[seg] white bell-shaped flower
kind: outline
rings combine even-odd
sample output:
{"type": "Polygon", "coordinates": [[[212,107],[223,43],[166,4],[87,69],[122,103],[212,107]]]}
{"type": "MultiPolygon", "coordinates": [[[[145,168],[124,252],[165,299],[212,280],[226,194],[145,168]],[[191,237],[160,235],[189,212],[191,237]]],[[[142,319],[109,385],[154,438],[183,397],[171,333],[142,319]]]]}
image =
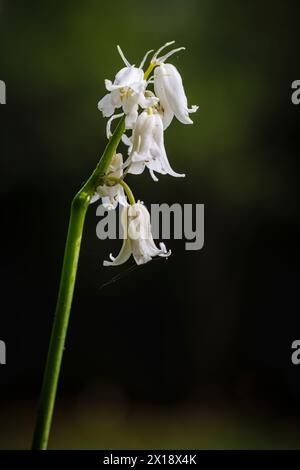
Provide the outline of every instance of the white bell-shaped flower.
{"type": "Polygon", "coordinates": [[[189,113],[197,112],[198,106],[194,106],[188,108],[187,98],[184,89],[181,76],[174,65],[162,63],[156,67],[154,71],[154,87],[155,93],[159,99],[162,113],[163,125],[165,130],[169,126],[174,116],[175,115],[178,120],[184,124],[191,124],[194,122],[189,118],[189,113]]]}
{"type": "Polygon", "coordinates": [[[130,154],[125,166],[129,166],[128,172],[134,174],[141,174],[146,167],[148,168],[153,179],[157,182],[157,178],[154,173],[168,174],[175,177],[183,177],[186,175],[177,173],[170,166],[166,153],[164,143],[163,124],[160,114],[155,110],[150,109],[150,110],[142,112],[139,116],[136,123],[131,140],[132,144],[130,150],[130,154]]]}
{"type": "MultiPolygon", "coordinates": [[[[90,203],[92,203],[102,198],[102,204],[106,210],[111,210],[116,208],[119,202],[122,206],[127,206],[127,200],[123,188],[120,184],[116,184],[112,180],[112,185],[104,184],[105,185],[100,185],[96,188],[96,192],[92,198],[90,203]]],[[[123,175],[123,156],[119,153],[114,155],[110,164],[107,172],[107,176],[120,179],[123,175]]]]}
{"type": "Polygon", "coordinates": [[[126,117],[125,124],[127,129],[132,129],[136,121],[138,114],[138,107],[146,108],[158,102],[158,98],[145,98],[144,94],[146,89],[147,83],[144,77],[144,73],[141,66],[138,68],[128,62],[119,46],[118,45],[118,50],[126,66],[119,71],[115,77],[114,83],[106,78],[105,82],[105,86],[109,93],[104,96],[98,103],[98,109],[102,112],[104,117],[111,117],[114,113],[115,109],[122,107],[126,117]]]}
{"type": "Polygon", "coordinates": [[[124,263],[129,259],[132,254],[137,264],[140,265],[146,263],[156,256],[166,257],[170,256],[171,251],[167,252],[165,245],[160,242],[160,249],[155,245],[151,231],[150,215],[147,209],[142,203],[139,202],[135,204],[122,209],[121,219],[124,235],[123,245],[119,253],[116,258],[110,255],[111,261],[103,261],[104,266],[116,266],[124,263]]]}

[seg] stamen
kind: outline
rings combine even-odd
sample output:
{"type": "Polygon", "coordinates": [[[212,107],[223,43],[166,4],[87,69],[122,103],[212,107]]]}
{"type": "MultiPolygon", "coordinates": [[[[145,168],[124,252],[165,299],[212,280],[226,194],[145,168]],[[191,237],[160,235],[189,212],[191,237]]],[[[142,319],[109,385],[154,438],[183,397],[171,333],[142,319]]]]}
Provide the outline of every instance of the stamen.
{"type": "Polygon", "coordinates": [[[171,56],[177,52],[182,51],[180,50],[185,50],[185,47],[182,47],[175,49],[169,52],[163,56],[157,59],[156,58],[157,62],[162,63],[171,56]]]}
{"type": "Polygon", "coordinates": [[[142,69],[145,63],[148,56],[152,51],[153,53],[153,50],[148,50],[150,51],[147,51],[141,62],[140,67],[139,65],[139,69],[142,69]]]}
{"type": "Polygon", "coordinates": [[[175,43],[175,41],[171,41],[166,43],[156,51],[152,58],[151,62],[154,62],[156,59],[158,55],[162,50],[171,45],[175,43]]]}
{"type": "Polygon", "coordinates": [[[122,50],[118,44],[117,47],[117,48],[120,55],[123,61],[127,67],[130,67],[131,65],[127,59],[126,58],[122,50]]]}

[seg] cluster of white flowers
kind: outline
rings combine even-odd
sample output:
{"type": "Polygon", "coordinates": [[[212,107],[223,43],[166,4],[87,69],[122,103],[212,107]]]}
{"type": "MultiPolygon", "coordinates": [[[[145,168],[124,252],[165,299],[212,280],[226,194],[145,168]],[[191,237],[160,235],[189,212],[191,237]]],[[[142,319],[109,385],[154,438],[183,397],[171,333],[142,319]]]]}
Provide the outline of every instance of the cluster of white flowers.
{"type": "Polygon", "coordinates": [[[114,81],[105,80],[105,86],[108,92],[98,103],[98,108],[104,116],[109,118],[107,125],[107,138],[112,137],[111,126],[113,120],[125,116],[125,132],[122,137],[122,141],[128,148],[128,156],[124,162],[121,154],[116,154],[113,158],[107,173],[105,184],[100,185],[92,201],[101,197],[103,205],[108,209],[115,209],[119,202],[122,206],[122,221],[125,237],[123,245],[119,255],[110,262],[104,262],[104,265],[117,265],[125,263],[132,253],[137,264],[142,264],[147,262],[157,255],[166,257],[170,255],[162,243],[160,249],[155,246],[151,232],[150,216],[145,206],[140,202],[131,201],[129,208],[125,194],[127,186],[124,182],[124,177],[128,174],[141,174],[147,166],[154,181],[159,181],[155,173],[166,174],[176,177],[182,177],[186,175],[175,172],[170,166],[164,146],[164,132],[170,124],[174,116],[183,124],[193,124],[189,114],[198,110],[197,105],[189,108],[181,77],[175,66],[165,62],[169,57],[185,47],[174,49],[164,55],[160,56],[161,51],[175,42],[167,43],[155,52],[146,71],[142,71],[151,49],[146,53],[139,67],[130,64],[118,45],[118,50],[125,65],[116,75],[114,81]],[[122,108],[122,113],[114,114],[115,110],[122,108]],[[149,90],[149,86],[153,86],[154,92],[149,90]]]}

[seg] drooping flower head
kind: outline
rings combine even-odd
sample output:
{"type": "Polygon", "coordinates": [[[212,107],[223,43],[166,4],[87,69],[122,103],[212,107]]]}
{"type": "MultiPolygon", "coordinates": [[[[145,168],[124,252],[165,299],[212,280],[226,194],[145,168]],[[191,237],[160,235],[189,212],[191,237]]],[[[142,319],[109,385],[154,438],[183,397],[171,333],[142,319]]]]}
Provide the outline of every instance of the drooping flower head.
{"type": "Polygon", "coordinates": [[[165,129],[169,126],[174,116],[183,124],[191,124],[194,122],[189,118],[189,113],[195,113],[199,107],[194,105],[190,108],[188,108],[187,99],[183,85],[182,79],[180,74],[175,66],[165,62],[169,57],[180,50],[186,49],[183,47],[172,50],[161,57],[158,57],[159,53],[166,47],[174,43],[174,40],[161,47],[154,55],[151,62],[155,68],[154,71],[154,87],[155,93],[159,99],[160,103],[160,109],[162,113],[163,124],[165,129]]]}
{"type": "Polygon", "coordinates": [[[154,173],[167,174],[176,177],[183,177],[186,175],[177,173],[172,169],[169,163],[165,149],[164,143],[163,124],[160,114],[155,109],[152,111],[143,111],[139,116],[132,137],[132,146],[129,158],[126,163],[129,168],[128,172],[134,174],[141,174],[146,167],[148,168],[153,179],[158,182],[158,180],[154,173]]]}
{"type": "Polygon", "coordinates": [[[174,116],[183,124],[193,124],[193,121],[189,118],[189,113],[193,113],[197,111],[198,107],[194,105],[190,108],[188,108],[187,99],[184,89],[181,76],[175,66],[171,64],[162,64],[154,69],[154,89],[156,94],[159,98],[162,112],[164,128],[165,129],[169,126],[174,116]]]}
{"type": "Polygon", "coordinates": [[[159,248],[155,245],[151,231],[150,215],[147,209],[142,203],[138,202],[138,203],[122,209],[121,218],[124,236],[124,239],[122,247],[116,258],[110,255],[111,261],[103,261],[104,266],[116,266],[125,263],[132,254],[136,262],[139,265],[149,262],[154,256],[168,257],[172,253],[167,251],[165,246],[162,242],[159,248]]]}
{"type": "Polygon", "coordinates": [[[135,65],[131,65],[125,57],[120,47],[118,45],[118,50],[126,66],[117,73],[113,82],[107,79],[105,81],[106,88],[109,92],[98,102],[98,109],[102,112],[104,117],[111,117],[116,109],[122,107],[124,112],[126,115],[126,129],[132,129],[138,116],[138,107],[146,108],[158,102],[157,98],[146,99],[145,94],[147,83],[144,77],[144,73],[142,69],[143,61],[138,69],[135,65]]]}

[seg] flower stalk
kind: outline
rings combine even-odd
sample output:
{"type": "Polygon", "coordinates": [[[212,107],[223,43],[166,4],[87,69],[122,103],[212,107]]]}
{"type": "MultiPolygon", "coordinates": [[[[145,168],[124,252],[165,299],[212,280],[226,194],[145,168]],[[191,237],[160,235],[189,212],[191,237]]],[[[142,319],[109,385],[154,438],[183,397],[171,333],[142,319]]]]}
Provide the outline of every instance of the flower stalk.
{"type": "Polygon", "coordinates": [[[107,170],[120,141],[125,128],[124,121],[126,119],[122,118],[117,126],[113,135],[108,143],[101,159],[88,180],[74,198],[71,205],[71,210],[60,284],[58,297],[45,370],[32,446],[32,450],[47,450],[53,414],[66,336],[68,327],[71,308],[77,272],[84,223],[87,210],[100,178],[104,175],[107,170]]]}
{"type": "Polygon", "coordinates": [[[103,154],[92,174],[74,198],[72,202],[59,291],[43,381],[37,418],[33,440],[32,449],[39,450],[47,449],[57,391],[77,272],[82,237],[86,213],[89,205],[101,197],[103,207],[107,210],[115,210],[118,204],[122,206],[121,213],[122,226],[126,235],[119,253],[116,257],[110,255],[110,261],[104,261],[103,266],[117,266],[123,264],[132,256],[138,265],[145,264],[157,256],[167,259],[171,253],[162,242],[157,247],[152,236],[150,214],[141,200],[136,202],[132,192],[124,179],[129,174],[141,174],[147,166],[153,180],[158,181],[155,173],[177,177],[185,176],[174,171],[169,164],[164,143],[164,132],[175,116],[182,124],[192,124],[189,114],[197,110],[197,105],[189,108],[180,74],[174,66],[164,62],[174,54],[185,47],[175,48],[160,57],[160,52],[175,42],[171,41],[158,49],[154,54],[145,73],[143,67],[148,56],[153,50],[147,52],[138,68],[130,64],[119,46],[118,50],[125,66],[116,75],[114,81],[106,79],[105,86],[108,93],[98,102],[98,109],[108,118],[106,129],[108,142],[103,154]],[[122,153],[116,153],[121,139],[127,148],[127,158],[124,163],[122,153]],[[111,130],[111,121],[121,118],[113,134],[111,130]],[[115,114],[115,110],[122,107],[122,113],[115,114]],[[146,88],[153,85],[154,92],[146,88]],[[128,130],[132,135],[127,135],[128,130]]]}
{"type": "Polygon", "coordinates": [[[135,199],[133,194],[130,188],[126,182],[122,179],[109,176],[105,179],[108,181],[114,182],[116,184],[120,184],[123,188],[125,192],[128,199],[130,205],[134,205],[135,203],[135,199]]]}

